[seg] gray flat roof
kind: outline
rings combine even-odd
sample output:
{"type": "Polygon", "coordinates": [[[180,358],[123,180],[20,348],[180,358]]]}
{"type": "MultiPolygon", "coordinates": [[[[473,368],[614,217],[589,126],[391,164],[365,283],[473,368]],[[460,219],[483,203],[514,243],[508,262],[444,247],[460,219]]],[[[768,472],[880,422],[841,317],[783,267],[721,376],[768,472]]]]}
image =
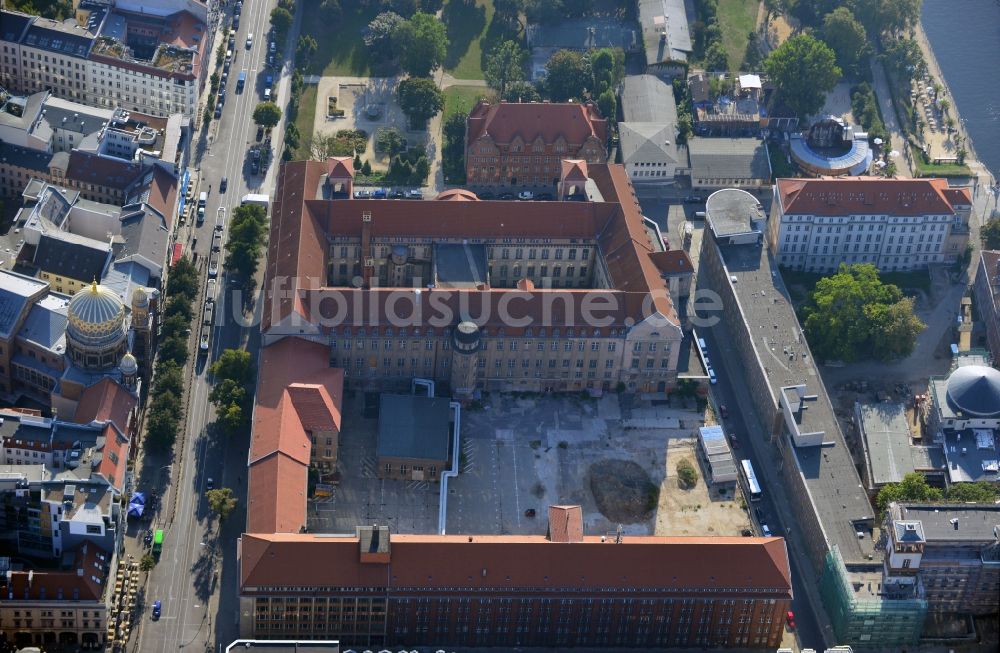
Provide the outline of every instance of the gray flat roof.
{"type": "Polygon", "coordinates": [[[963,431],[949,431],[944,433],[944,451],[947,471],[951,483],[987,481],[996,482],[1000,480],[1000,454],[997,450],[997,435],[992,429],[967,429],[963,431]]]}
{"type": "Polygon", "coordinates": [[[380,408],[377,450],[378,456],[435,460],[448,460],[450,431],[449,399],[406,395],[383,394],[380,398],[380,408]]]}
{"type": "Polygon", "coordinates": [[[905,520],[919,520],[922,524],[926,540],[930,543],[936,541],[969,541],[992,542],[997,538],[993,528],[1000,527],[1000,505],[980,504],[918,504],[904,503],[899,505],[901,518],[905,520]],[[958,520],[957,526],[951,521],[953,518],[958,520]]]}
{"type": "Polygon", "coordinates": [[[899,402],[856,405],[856,413],[860,419],[865,441],[872,481],[876,486],[892,482],[900,482],[906,474],[915,471],[915,464],[911,442],[911,434],[907,421],[905,405],[899,402]]]}
{"type": "Polygon", "coordinates": [[[759,244],[721,247],[727,273],[731,278],[745,324],[749,325],[751,338],[757,357],[765,369],[775,409],[782,387],[804,384],[808,394],[817,396],[803,415],[802,432],[824,432],[823,446],[795,447],[793,451],[815,510],[830,545],[838,545],[845,562],[864,562],[869,551],[862,549],[862,543],[871,546],[869,539],[859,540],[855,523],[873,520],[874,514],[834,414],[833,408],[805,340],[783,281],[766,248],[759,244]],[[793,352],[794,356],[782,355],[785,350],[793,352]]]}
{"type": "Polygon", "coordinates": [[[9,337],[28,300],[48,286],[48,283],[5,270],[0,270],[0,336],[9,337]]]}
{"type": "Polygon", "coordinates": [[[646,55],[647,66],[669,61],[686,61],[688,53],[692,51],[692,46],[684,0],[639,0],[639,16],[646,55]]]}
{"type": "Polygon", "coordinates": [[[655,75],[644,74],[627,76],[623,79],[621,92],[622,112],[622,122],[628,122],[668,123],[673,127],[677,122],[677,111],[672,86],[655,75]]]}
{"type": "Polygon", "coordinates": [[[34,150],[10,144],[0,141],[0,160],[24,168],[47,175],[49,172],[49,167],[54,155],[43,151],[34,150]]]}
{"type": "Polygon", "coordinates": [[[65,332],[68,319],[68,309],[69,297],[51,293],[41,299],[31,308],[18,336],[28,341],[50,350],[61,351],[65,349],[65,332]]]}
{"type": "Polygon", "coordinates": [[[771,168],[764,141],[754,138],[720,138],[692,137],[688,142],[692,178],[731,179],[771,179],[771,168]]]}
{"type": "Polygon", "coordinates": [[[765,219],[761,203],[757,198],[745,191],[734,189],[724,189],[712,193],[706,202],[706,219],[716,238],[750,233],[754,231],[752,221],[760,221],[765,219]]]}
{"type": "Polygon", "coordinates": [[[115,111],[111,109],[92,107],[63,99],[51,97],[45,103],[43,110],[45,118],[53,129],[69,130],[86,135],[100,130],[105,123],[111,120],[115,111]]]}
{"type": "Polygon", "coordinates": [[[677,151],[675,126],[671,124],[638,122],[621,122],[619,126],[619,138],[623,164],[629,164],[635,162],[677,164],[680,158],[677,151]]]}

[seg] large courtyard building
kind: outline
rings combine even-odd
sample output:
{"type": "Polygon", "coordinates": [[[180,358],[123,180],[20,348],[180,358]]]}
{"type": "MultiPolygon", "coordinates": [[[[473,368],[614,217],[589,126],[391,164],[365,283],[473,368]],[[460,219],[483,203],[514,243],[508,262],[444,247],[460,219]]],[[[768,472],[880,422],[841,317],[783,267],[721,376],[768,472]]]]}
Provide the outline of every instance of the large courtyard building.
{"type": "Polygon", "coordinates": [[[778,266],[800,271],[824,273],[835,272],[841,264],[870,263],[882,271],[903,271],[925,268],[929,265],[954,263],[963,252],[968,241],[972,198],[968,189],[950,187],[946,179],[889,179],[854,177],[811,179],[778,179],[775,186],[768,233],[768,244],[778,266]]]}
{"type": "Polygon", "coordinates": [[[549,535],[543,536],[454,535],[392,535],[385,526],[361,526],[352,534],[246,533],[238,544],[241,637],[335,639],[348,646],[530,646],[775,648],[780,642],[792,596],[788,555],[782,538],[589,536],[584,534],[580,506],[554,506],[549,508],[549,535]]]}
{"type": "Polygon", "coordinates": [[[466,132],[466,182],[472,186],[551,186],[559,179],[563,159],[581,159],[589,163],[605,163],[607,159],[608,125],[593,103],[497,103],[479,102],[469,115],[466,132]]]}
{"type": "Polygon", "coordinates": [[[0,37],[0,87],[27,94],[48,90],[58,97],[97,107],[113,108],[120,107],[157,116],[179,113],[193,119],[196,110],[199,92],[207,77],[211,40],[207,24],[208,16],[207,5],[196,0],[142,4],[130,2],[87,2],[81,2],[73,18],[61,21],[4,10],[0,37]]]}
{"type": "Polygon", "coordinates": [[[558,202],[481,201],[469,191],[447,191],[435,201],[419,202],[351,199],[352,175],[350,158],[326,161],[293,162],[282,165],[273,212],[262,324],[265,346],[291,334],[329,345],[332,366],[343,368],[347,385],[368,388],[406,388],[414,376],[447,383],[456,395],[470,395],[479,390],[570,391],[608,391],[620,388],[661,393],[675,384],[682,331],[666,279],[675,271],[660,255],[667,249],[655,224],[642,216],[623,166],[562,161],[558,202]]]}

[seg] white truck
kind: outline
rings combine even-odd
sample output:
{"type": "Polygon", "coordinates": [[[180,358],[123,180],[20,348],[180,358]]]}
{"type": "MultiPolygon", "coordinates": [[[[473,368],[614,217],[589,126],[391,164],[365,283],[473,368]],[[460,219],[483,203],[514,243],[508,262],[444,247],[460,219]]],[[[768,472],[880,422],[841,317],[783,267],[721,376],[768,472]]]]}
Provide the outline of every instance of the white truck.
{"type": "Polygon", "coordinates": [[[265,212],[267,212],[269,207],[269,195],[263,194],[246,194],[241,201],[241,205],[246,205],[248,204],[260,206],[264,208],[265,212]]]}

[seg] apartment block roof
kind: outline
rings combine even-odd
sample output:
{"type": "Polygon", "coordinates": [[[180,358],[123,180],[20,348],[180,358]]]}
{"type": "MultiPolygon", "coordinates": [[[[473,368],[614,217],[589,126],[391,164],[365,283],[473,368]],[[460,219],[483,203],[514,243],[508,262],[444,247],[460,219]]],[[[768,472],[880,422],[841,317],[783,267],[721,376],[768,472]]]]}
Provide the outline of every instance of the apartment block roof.
{"type": "Polygon", "coordinates": [[[23,168],[47,175],[53,162],[54,157],[64,153],[51,154],[47,152],[35,150],[7,143],[0,141],[0,163],[23,168]]]}
{"type": "Polygon", "coordinates": [[[2,589],[4,597],[12,601],[55,601],[72,600],[97,602],[102,600],[108,583],[112,554],[91,542],[86,542],[72,552],[70,570],[52,571],[39,569],[10,572],[7,582],[0,578],[0,583],[7,586],[2,589]]]}
{"type": "Polygon", "coordinates": [[[328,312],[335,311],[344,324],[360,326],[370,321],[366,316],[386,317],[389,299],[396,315],[405,320],[408,311],[420,305],[424,316],[435,315],[440,305],[457,312],[460,301],[472,302],[471,314],[499,320],[500,311],[475,311],[475,306],[497,308],[505,294],[517,289],[453,290],[327,288],[326,281],[326,238],[348,236],[360,239],[365,228],[375,235],[424,237],[435,242],[513,238],[575,238],[598,244],[612,287],[598,290],[540,289],[509,306],[542,327],[543,306],[551,306],[554,325],[586,325],[580,312],[583,296],[599,296],[611,329],[636,324],[656,313],[666,320],[662,328],[679,330],[677,316],[652,253],[662,251],[662,244],[653,241],[624,168],[620,165],[588,164],[588,173],[605,201],[512,203],[501,201],[452,202],[409,202],[402,200],[315,200],[327,162],[310,161],[283,163],[273,206],[265,288],[263,331],[289,320],[306,323],[332,319],[328,312]],[[437,305],[429,305],[433,293],[437,305]],[[567,301],[551,301],[558,296],[567,301]]]}
{"type": "Polygon", "coordinates": [[[551,103],[545,102],[517,103],[501,102],[495,105],[481,100],[470,112],[467,125],[467,144],[471,144],[482,136],[489,136],[496,144],[509,144],[519,137],[523,143],[532,143],[539,138],[546,144],[555,143],[561,136],[569,146],[580,146],[593,136],[603,144],[607,141],[608,130],[607,120],[600,116],[595,104],[589,103],[551,103]]]}
{"type": "Polygon", "coordinates": [[[856,416],[860,421],[873,486],[902,481],[905,475],[914,471],[931,472],[942,472],[945,465],[944,452],[940,446],[919,446],[912,444],[905,405],[898,403],[879,403],[875,404],[857,404],[855,408],[856,416]]]}
{"type": "Polygon", "coordinates": [[[114,109],[94,107],[55,97],[49,97],[44,104],[43,111],[45,119],[53,129],[67,130],[86,135],[99,131],[103,126],[111,120],[114,114],[114,109]]]}
{"type": "Polygon", "coordinates": [[[66,173],[67,179],[83,183],[105,186],[116,190],[123,191],[135,182],[143,172],[143,165],[138,162],[130,161],[75,149],[69,155],[69,161],[66,173]]]}
{"type": "Polygon", "coordinates": [[[806,393],[815,397],[803,413],[798,427],[802,433],[823,433],[823,446],[794,447],[798,469],[793,471],[801,474],[827,541],[832,545],[837,544],[847,564],[866,561],[866,552],[857,536],[857,524],[873,520],[874,514],[834,413],[833,408],[797,319],[787,290],[767,248],[759,243],[754,245],[734,245],[721,247],[727,277],[735,293],[744,322],[748,327],[759,364],[764,367],[773,404],[765,410],[777,410],[779,397],[783,388],[804,384],[806,393]]]}
{"type": "Polygon", "coordinates": [[[688,140],[688,147],[692,178],[721,179],[751,179],[770,180],[771,174],[770,162],[764,141],[753,138],[718,138],[694,137],[688,140]]]}
{"type": "Polygon", "coordinates": [[[949,188],[947,179],[913,178],[886,179],[869,177],[812,178],[777,179],[777,195],[783,214],[823,216],[876,215],[907,217],[954,214],[956,206],[967,206],[971,204],[971,196],[966,188],[949,188]]]}
{"type": "Polygon", "coordinates": [[[787,550],[783,538],[625,536],[618,545],[612,539],[586,535],[581,541],[555,542],[543,536],[391,535],[389,565],[360,562],[359,536],[330,536],[306,534],[244,534],[240,546],[240,585],[245,594],[273,586],[324,588],[387,586],[390,590],[425,592],[444,587],[472,587],[484,592],[496,588],[573,588],[604,590],[652,591],[724,598],[728,592],[735,596],[751,591],[761,598],[784,598],[792,596],[787,550]]]}
{"type": "Polygon", "coordinates": [[[889,507],[893,518],[921,522],[926,540],[930,545],[936,542],[953,543],[967,542],[994,543],[1000,538],[1000,505],[992,504],[938,504],[894,503],[889,507]]]}
{"type": "Polygon", "coordinates": [[[91,280],[101,280],[112,256],[110,243],[104,243],[63,231],[49,231],[41,235],[35,251],[34,264],[41,270],[56,276],[68,278],[84,282],[91,280]]]}
{"type": "Polygon", "coordinates": [[[262,350],[256,398],[253,414],[249,461],[248,532],[297,532],[306,522],[307,475],[311,446],[310,433],[322,431],[339,432],[341,424],[341,404],[343,396],[343,369],[329,367],[329,346],[295,337],[280,340],[262,350]]]}

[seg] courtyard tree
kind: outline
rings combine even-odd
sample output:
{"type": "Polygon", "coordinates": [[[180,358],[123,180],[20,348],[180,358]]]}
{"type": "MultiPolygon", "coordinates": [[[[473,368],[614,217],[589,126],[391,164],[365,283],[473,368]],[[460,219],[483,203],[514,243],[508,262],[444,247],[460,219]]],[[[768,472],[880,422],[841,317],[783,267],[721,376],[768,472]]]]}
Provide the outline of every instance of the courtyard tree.
{"type": "Polygon", "coordinates": [[[273,102],[268,101],[258,103],[255,108],[252,115],[254,122],[268,130],[272,129],[280,122],[282,114],[281,109],[273,102]]]}
{"type": "Polygon", "coordinates": [[[910,501],[918,501],[923,502],[940,501],[943,497],[941,490],[928,485],[926,477],[917,471],[906,474],[899,483],[888,483],[881,488],[876,499],[876,505],[880,511],[885,511],[891,502],[910,501]]]}
{"type": "Polygon", "coordinates": [[[486,83],[503,98],[512,83],[524,80],[524,70],[526,58],[526,52],[516,41],[506,40],[498,44],[489,54],[484,72],[486,83]]]}
{"type": "Polygon", "coordinates": [[[705,67],[708,71],[715,72],[725,72],[729,70],[729,66],[728,55],[724,46],[720,40],[716,40],[711,43],[706,50],[705,55],[705,67]]]}
{"type": "Polygon", "coordinates": [[[590,62],[588,57],[572,50],[558,50],[548,61],[546,65],[546,78],[545,85],[551,100],[558,102],[563,102],[573,99],[583,99],[592,81],[592,72],[590,62]]]}
{"type": "Polygon", "coordinates": [[[235,508],[237,504],[237,500],[230,488],[220,488],[206,491],[206,497],[209,508],[219,516],[220,520],[225,520],[235,508]]]}
{"type": "Polygon", "coordinates": [[[397,89],[398,99],[400,107],[409,120],[411,128],[422,128],[427,121],[443,109],[444,103],[444,96],[433,80],[421,77],[415,78],[411,77],[400,82],[397,89]]]}
{"type": "Polygon", "coordinates": [[[382,59],[392,53],[393,37],[397,29],[406,20],[396,12],[386,11],[379,14],[369,22],[363,33],[363,40],[370,53],[382,59]]]}
{"type": "Polygon", "coordinates": [[[897,286],[883,283],[879,278],[878,271],[872,264],[841,265],[837,274],[820,279],[801,312],[807,340],[815,355],[822,360],[852,361],[865,358],[873,358],[885,361],[904,356],[913,351],[917,335],[926,327],[914,314],[912,299],[905,297],[897,286]]]}
{"type": "Polygon", "coordinates": [[[681,458],[676,465],[676,470],[678,477],[678,484],[683,489],[691,489],[696,485],[699,478],[699,475],[694,465],[687,458],[681,458]]]}
{"type": "Polygon", "coordinates": [[[402,22],[395,31],[393,39],[399,55],[399,60],[403,70],[416,77],[426,77],[443,63],[447,51],[448,41],[445,25],[433,15],[419,12],[410,19],[402,22]]]}
{"type": "Polygon", "coordinates": [[[855,17],[847,7],[839,7],[825,16],[823,24],[823,39],[834,50],[837,62],[842,69],[855,72],[857,64],[867,52],[867,35],[864,27],[855,17]]]}
{"type": "Polygon", "coordinates": [[[445,181],[452,184],[463,183],[466,175],[465,166],[465,131],[467,114],[459,112],[453,114],[446,118],[442,127],[442,169],[445,181]]]}
{"type": "Polygon", "coordinates": [[[826,93],[834,88],[841,75],[841,70],[836,64],[836,56],[832,49],[824,43],[807,34],[800,34],[790,38],[772,52],[764,61],[764,69],[776,86],[778,97],[802,119],[817,113],[824,105],[826,93]]]}

